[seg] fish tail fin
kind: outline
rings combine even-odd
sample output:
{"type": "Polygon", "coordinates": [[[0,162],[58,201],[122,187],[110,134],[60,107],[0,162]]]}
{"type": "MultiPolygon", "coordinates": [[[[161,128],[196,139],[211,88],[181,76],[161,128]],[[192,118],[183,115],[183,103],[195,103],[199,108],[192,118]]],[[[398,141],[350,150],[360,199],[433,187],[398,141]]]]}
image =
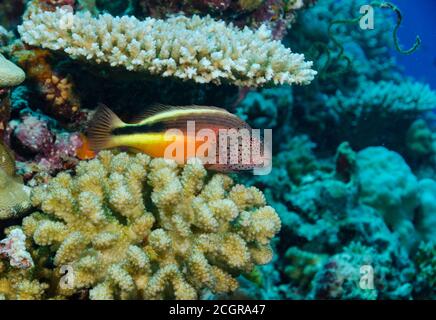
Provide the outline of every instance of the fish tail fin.
{"type": "Polygon", "coordinates": [[[97,109],[93,117],[90,121],[88,125],[86,136],[89,142],[89,146],[92,151],[98,151],[104,149],[112,148],[117,146],[114,142],[112,133],[114,129],[124,126],[125,124],[114,112],[104,105],[100,104],[97,109]]]}

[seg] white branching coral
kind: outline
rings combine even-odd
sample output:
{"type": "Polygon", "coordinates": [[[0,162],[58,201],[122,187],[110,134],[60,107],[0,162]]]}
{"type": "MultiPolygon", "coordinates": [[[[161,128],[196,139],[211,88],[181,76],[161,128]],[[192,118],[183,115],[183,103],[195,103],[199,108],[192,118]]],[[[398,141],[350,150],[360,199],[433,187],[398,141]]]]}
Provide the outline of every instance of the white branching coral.
{"type": "Polygon", "coordinates": [[[25,244],[26,237],[21,229],[17,228],[11,231],[7,237],[0,242],[0,256],[4,256],[9,259],[10,265],[17,268],[26,269],[34,266],[32,258],[29,252],[26,251],[25,244]]]}
{"type": "Polygon", "coordinates": [[[271,31],[265,26],[261,26],[258,30],[254,31],[248,28],[240,29],[230,24],[207,17],[194,16],[190,18],[183,16],[173,16],[165,20],[150,18],[142,21],[130,16],[116,17],[106,14],[93,18],[90,13],[71,13],[61,8],[53,13],[30,9],[22,25],[18,29],[24,42],[52,50],[61,50],[76,59],[86,59],[98,64],[104,63],[114,67],[123,67],[131,71],[146,72],[153,75],[191,80],[200,83],[212,83],[219,84],[224,82],[242,86],[256,87],[267,84],[308,84],[317,73],[311,69],[312,63],[304,61],[304,54],[294,54],[280,42],[272,39],[271,31]]]}
{"type": "Polygon", "coordinates": [[[157,299],[165,298],[196,299],[204,288],[217,293],[233,291],[239,286],[234,276],[246,272],[250,272],[255,265],[268,263],[273,256],[269,242],[280,229],[280,220],[273,208],[266,206],[264,196],[258,189],[235,185],[229,176],[215,174],[210,178],[199,160],[193,159],[182,168],[172,161],[161,159],[150,160],[144,153],[131,156],[125,153],[114,155],[108,151],[102,151],[96,159],[78,164],[75,177],[62,172],[47,184],[34,189],[32,199],[34,205],[43,211],[34,213],[23,220],[22,230],[32,241],[31,251],[36,261],[52,260],[55,269],[45,270],[53,280],[45,298],[61,298],[89,289],[90,299],[134,298],[157,299]],[[62,271],[70,269],[70,281],[63,281],[62,271]]]}
{"type": "Polygon", "coordinates": [[[0,300],[8,299],[11,300],[25,300],[42,299],[45,291],[49,286],[45,283],[34,279],[35,272],[35,265],[31,255],[27,250],[26,245],[26,236],[20,228],[14,226],[5,230],[7,237],[0,241],[0,272],[0,300]]]}

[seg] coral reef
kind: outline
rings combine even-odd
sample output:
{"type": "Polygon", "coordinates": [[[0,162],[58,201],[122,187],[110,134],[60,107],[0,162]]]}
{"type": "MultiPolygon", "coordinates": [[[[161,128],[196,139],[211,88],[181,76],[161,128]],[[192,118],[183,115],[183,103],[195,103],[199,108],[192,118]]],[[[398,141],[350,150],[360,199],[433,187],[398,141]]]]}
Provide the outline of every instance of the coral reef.
{"type": "Polygon", "coordinates": [[[0,88],[12,87],[18,85],[24,81],[25,77],[25,73],[18,67],[14,64],[8,60],[2,55],[0,53],[0,88]]]}
{"type": "Polygon", "coordinates": [[[347,136],[350,143],[353,147],[358,148],[377,144],[382,138],[388,147],[397,147],[404,144],[405,136],[398,133],[394,128],[400,126],[407,129],[418,115],[432,109],[436,106],[436,93],[426,84],[408,81],[397,83],[390,81],[366,81],[361,83],[349,93],[344,93],[339,90],[325,101],[331,119],[335,119],[335,125],[339,129],[334,133],[341,138],[347,136]],[[377,131],[370,130],[368,126],[377,127],[377,131]],[[395,136],[387,133],[395,131],[395,136]]]}
{"type": "Polygon", "coordinates": [[[5,89],[6,90],[0,89],[0,135],[4,130],[10,118],[11,108],[10,103],[9,90],[5,89]]]}
{"type": "Polygon", "coordinates": [[[21,177],[16,174],[16,166],[15,159],[10,149],[2,142],[0,142],[0,220],[4,219],[13,218],[19,215],[30,208],[30,191],[28,187],[24,185],[21,177]]]}
{"type": "Polygon", "coordinates": [[[369,5],[363,0],[349,0],[345,1],[325,0],[300,14],[293,27],[300,32],[291,32],[285,40],[298,47],[316,60],[316,69],[321,71],[319,79],[328,93],[338,87],[342,88],[349,87],[361,78],[367,78],[371,80],[387,80],[400,75],[394,58],[391,54],[390,49],[393,45],[392,28],[394,21],[389,11],[374,8],[374,19],[379,21],[377,28],[361,30],[358,22],[346,23],[361,16],[360,9],[363,5],[369,5]],[[353,79],[348,77],[350,83],[343,82],[347,75],[353,75],[353,79]],[[346,56],[351,63],[348,66],[346,56]],[[344,51],[341,55],[341,46],[344,51]]]}
{"type": "Polygon", "coordinates": [[[414,121],[407,132],[406,139],[406,146],[409,152],[413,154],[413,156],[426,156],[432,154],[434,149],[434,135],[432,131],[427,124],[425,120],[419,119],[414,121]]]}
{"type": "Polygon", "coordinates": [[[20,166],[20,172],[28,181],[36,174],[53,174],[66,169],[73,168],[78,162],[77,155],[77,151],[83,143],[78,132],[69,133],[60,131],[57,125],[43,116],[30,112],[22,112],[21,118],[10,121],[6,130],[7,134],[7,140],[16,152],[20,166]]]}
{"type": "Polygon", "coordinates": [[[25,6],[25,0],[12,0],[10,1],[2,1],[0,4],[0,26],[3,26],[9,28],[17,25],[21,17],[24,12],[25,6]]]}
{"type": "Polygon", "coordinates": [[[287,86],[281,86],[283,87],[261,89],[258,91],[251,91],[236,105],[236,114],[245,121],[248,121],[253,128],[269,128],[275,130],[275,136],[281,136],[290,134],[290,129],[289,125],[292,118],[292,99],[291,88],[287,86]]]}
{"type": "Polygon", "coordinates": [[[377,209],[383,216],[387,224],[393,231],[398,233],[406,248],[417,241],[432,241],[436,240],[433,228],[436,224],[434,207],[432,203],[436,195],[436,183],[430,179],[418,180],[400,155],[381,147],[370,147],[359,152],[356,157],[357,175],[356,179],[358,184],[360,201],[377,209]],[[419,213],[415,212],[419,206],[419,213]]]}
{"type": "Polygon", "coordinates": [[[310,68],[313,63],[304,61],[304,55],[292,53],[279,42],[272,39],[270,30],[264,25],[255,31],[246,28],[242,30],[210,18],[174,16],[164,20],[149,18],[143,21],[127,16],[120,18],[113,17],[107,14],[94,18],[88,13],[72,13],[58,8],[55,12],[29,10],[27,18],[18,29],[24,42],[31,45],[44,47],[53,50],[61,50],[76,59],[80,58],[98,63],[106,63],[113,67],[123,67],[131,71],[145,72],[166,77],[174,77],[185,80],[191,79],[199,83],[215,83],[228,82],[240,86],[259,86],[270,83],[279,84],[308,84],[314,77],[316,72],[310,68]],[[62,23],[65,19],[73,23],[62,23]]]}
{"type": "Polygon", "coordinates": [[[368,3],[361,0],[340,1],[326,0],[305,11],[298,18],[294,26],[299,32],[292,32],[285,40],[296,50],[316,62],[314,68],[320,72],[310,86],[302,88],[293,87],[293,112],[295,119],[293,126],[300,131],[311,135],[319,147],[325,151],[333,149],[328,145],[337,145],[347,140],[353,148],[358,149],[382,144],[396,151],[403,151],[405,134],[418,115],[436,106],[435,93],[426,84],[415,81],[401,74],[390,49],[394,48],[391,30],[395,22],[388,10],[374,9],[374,19],[379,22],[376,28],[369,30],[360,29],[358,23],[352,24],[341,23],[333,24],[333,21],[347,21],[359,16],[359,7],[368,3]]]}
{"type": "Polygon", "coordinates": [[[80,119],[80,100],[75,92],[71,77],[54,70],[50,62],[51,55],[49,51],[38,49],[29,50],[23,45],[19,43],[15,43],[10,50],[12,56],[17,62],[21,66],[26,70],[27,77],[36,84],[37,90],[43,99],[42,108],[47,114],[60,121],[69,123],[76,122],[80,119]]]}
{"type": "MultiPolygon", "coordinates": [[[[28,280],[27,277],[29,277],[30,271],[23,272],[22,270],[11,270],[13,271],[8,271],[6,275],[0,274],[0,296],[2,299],[13,300],[42,300],[44,290],[47,289],[47,285],[36,280],[28,280]]],[[[1,266],[2,270],[7,268],[3,265],[1,266]]]]}
{"type": "Polygon", "coordinates": [[[423,243],[419,246],[418,251],[415,258],[417,267],[417,275],[415,291],[418,298],[425,299],[430,299],[434,300],[436,297],[435,287],[436,285],[436,248],[434,243],[428,242],[430,243],[423,243]]]}
{"type": "Polygon", "coordinates": [[[16,267],[26,269],[34,266],[32,258],[26,250],[25,246],[25,242],[26,238],[22,230],[17,228],[12,230],[11,231],[6,239],[0,241],[0,255],[9,258],[11,267],[16,267]]]}
{"type": "Polygon", "coordinates": [[[18,216],[24,212],[31,207],[30,199],[29,195],[30,191],[28,187],[23,184],[20,178],[15,176],[15,172],[11,173],[1,168],[0,171],[0,220],[12,218],[18,216]]]}
{"type": "Polygon", "coordinates": [[[290,144],[290,148],[277,153],[272,175],[250,179],[250,183],[264,190],[268,202],[277,209],[283,224],[277,248],[279,255],[286,258],[272,261],[281,274],[272,284],[266,283],[254,291],[257,295],[266,290],[276,293],[274,299],[302,299],[403,299],[430,296],[431,289],[425,282],[432,278],[431,245],[435,240],[436,215],[434,210],[435,180],[426,178],[419,180],[399,154],[382,147],[370,147],[355,153],[346,142],[339,145],[336,156],[318,160],[313,152],[313,143],[305,136],[296,139],[301,145],[290,144]],[[361,268],[372,267],[374,276],[371,290],[361,289],[361,268]],[[297,150],[304,153],[304,159],[297,150]]]}
{"type": "Polygon", "coordinates": [[[160,0],[147,1],[141,0],[139,5],[145,13],[155,17],[163,18],[167,15],[182,12],[189,15],[196,14],[209,14],[216,18],[231,22],[238,26],[242,26],[258,27],[262,24],[266,24],[272,29],[275,39],[281,39],[295,18],[297,12],[306,6],[314,3],[316,1],[290,0],[233,0],[219,1],[213,0],[187,1],[158,1],[160,0]]]}
{"type": "Polygon", "coordinates": [[[109,152],[101,152],[96,159],[78,164],[75,177],[62,172],[47,184],[35,188],[32,193],[32,204],[42,210],[24,218],[21,230],[35,243],[28,249],[34,258],[35,264],[53,259],[54,268],[44,267],[45,273],[49,273],[52,284],[49,290],[56,298],[70,296],[84,289],[89,289],[90,299],[129,298],[144,298],[151,299],[166,298],[195,299],[203,289],[207,288],[216,293],[234,291],[238,285],[234,275],[243,272],[250,272],[255,265],[267,263],[273,255],[268,241],[280,230],[280,221],[273,208],[266,206],[264,197],[258,189],[235,185],[229,177],[217,174],[209,178],[201,163],[194,159],[181,170],[174,162],[162,159],[152,159],[142,153],[132,157],[124,153],[114,155],[109,152]],[[74,278],[69,286],[60,281],[63,265],[73,269],[74,278]]]}
{"type": "Polygon", "coordinates": [[[10,111],[9,88],[18,85],[24,81],[25,77],[24,71],[8,60],[0,53],[0,133],[3,132],[10,117],[10,111]]]}
{"type": "Polygon", "coordinates": [[[0,8],[0,77],[0,103],[0,132],[15,166],[0,166],[0,211],[2,238],[0,242],[0,299],[435,299],[436,271],[435,256],[436,234],[436,91],[428,85],[403,73],[392,51],[406,52],[397,35],[401,13],[390,5],[374,5],[375,29],[362,30],[358,22],[365,0],[198,0],[192,1],[128,0],[5,0],[0,8]],[[155,103],[174,105],[212,105],[225,108],[256,128],[273,129],[272,170],[268,176],[252,176],[239,172],[226,175],[209,172],[195,158],[183,165],[123,149],[93,153],[83,133],[97,103],[105,103],[127,123],[155,103]]]}
{"type": "Polygon", "coordinates": [[[377,209],[383,216],[388,226],[395,231],[400,233],[404,241],[414,241],[413,236],[413,217],[414,209],[417,205],[417,193],[418,183],[416,178],[409,167],[400,155],[383,147],[369,147],[359,152],[356,157],[357,179],[360,201],[377,209]]]}

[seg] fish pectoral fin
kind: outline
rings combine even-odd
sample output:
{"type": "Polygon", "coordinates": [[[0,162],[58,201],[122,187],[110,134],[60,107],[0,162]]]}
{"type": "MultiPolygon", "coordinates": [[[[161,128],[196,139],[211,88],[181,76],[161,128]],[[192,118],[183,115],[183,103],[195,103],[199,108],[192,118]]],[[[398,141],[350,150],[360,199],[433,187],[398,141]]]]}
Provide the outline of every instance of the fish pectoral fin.
{"type": "Polygon", "coordinates": [[[91,150],[96,151],[108,148],[114,147],[112,139],[112,131],[117,128],[124,126],[125,124],[114,112],[104,105],[100,104],[97,109],[93,117],[89,123],[86,134],[89,144],[91,150]]]}

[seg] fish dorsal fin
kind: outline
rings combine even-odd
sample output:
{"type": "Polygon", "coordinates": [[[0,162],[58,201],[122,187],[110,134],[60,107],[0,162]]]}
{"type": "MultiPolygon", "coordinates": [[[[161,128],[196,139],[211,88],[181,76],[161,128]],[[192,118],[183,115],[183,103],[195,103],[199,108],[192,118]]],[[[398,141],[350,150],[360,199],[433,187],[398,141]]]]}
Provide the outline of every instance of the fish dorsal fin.
{"type": "Polygon", "coordinates": [[[151,108],[146,111],[146,115],[139,118],[143,119],[133,125],[141,125],[149,126],[150,130],[155,130],[160,131],[170,129],[179,129],[186,132],[188,121],[194,121],[196,130],[205,129],[211,129],[215,130],[220,129],[229,129],[233,128],[238,129],[245,128],[251,130],[249,125],[235,115],[222,108],[217,107],[193,105],[189,106],[169,106],[159,105],[151,108]]]}
{"type": "Polygon", "coordinates": [[[1,169],[8,175],[12,177],[15,176],[15,158],[11,150],[2,142],[0,142],[0,169],[1,169]]]}
{"type": "Polygon", "coordinates": [[[161,114],[165,113],[169,114],[170,112],[188,110],[202,110],[200,109],[207,110],[213,110],[217,111],[228,112],[228,111],[222,108],[211,106],[189,105],[182,106],[178,106],[159,104],[155,104],[146,108],[141,114],[130,119],[129,122],[131,124],[138,124],[146,120],[161,114]]]}
{"type": "Polygon", "coordinates": [[[208,129],[216,130],[221,129],[241,129],[245,128],[251,131],[250,126],[242,120],[236,116],[230,113],[220,113],[216,114],[211,114],[199,116],[192,116],[182,117],[178,119],[164,122],[159,125],[163,130],[168,129],[178,129],[184,132],[187,129],[188,121],[193,121],[195,125],[195,130],[208,129]]]}

